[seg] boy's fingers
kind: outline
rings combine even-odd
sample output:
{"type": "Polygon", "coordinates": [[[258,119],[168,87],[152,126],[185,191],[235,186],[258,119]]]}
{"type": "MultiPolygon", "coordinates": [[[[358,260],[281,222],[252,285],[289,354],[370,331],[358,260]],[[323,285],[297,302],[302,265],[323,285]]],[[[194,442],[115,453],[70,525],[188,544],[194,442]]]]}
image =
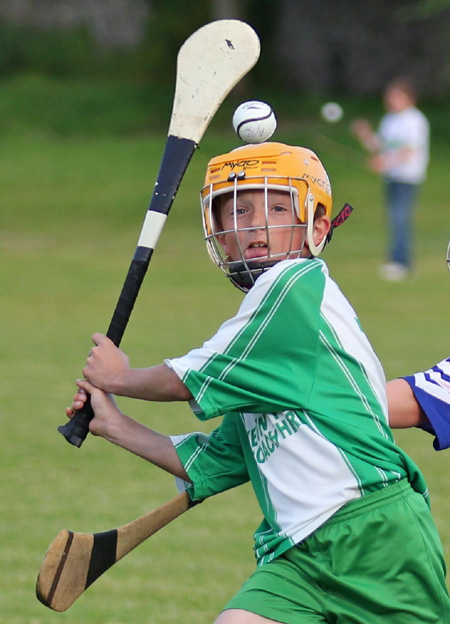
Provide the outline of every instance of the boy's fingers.
{"type": "Polygon", "coordinates": [[[99,345],[102,342],[111,340],[108,337],[103,334],[99,332],[95,332],[91,337],[91,338],[95,345],[99,345]]]}
{"type": "MultiPolygon", "coordinates": [[[[92,395],[95,391],[99,391],[99,389],[88,381],[84,379],[80,379],[76,382],[77,384],[79,389],[79,393],[85,396],[90,395],[92,395]]],[[[80,408],[83,407],[83,404],[80,404],[80,408]]],[[[74,401],[72,404],[76,403],[74,401]]]]}
{"type": "Polygon", "coordinates": [[[82,394],[86,395],[91,392],[91,391],[93,387],[87,380],[83,379],[79,379],[75,381],[79,389],[80,394],[82,394]]]}

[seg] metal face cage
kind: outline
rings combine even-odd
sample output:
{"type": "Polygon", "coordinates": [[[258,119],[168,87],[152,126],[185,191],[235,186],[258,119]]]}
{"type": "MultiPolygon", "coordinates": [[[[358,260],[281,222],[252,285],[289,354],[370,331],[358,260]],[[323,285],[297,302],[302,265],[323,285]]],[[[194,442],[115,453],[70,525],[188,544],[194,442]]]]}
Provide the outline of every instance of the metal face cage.
{"type": "Polygon", "coordinates": [[[213,261],[237,287],[246,292],[251,288],[260,274],[281,260],[297,258],[302,255],[306,233],[307,224],[299,220],[301,202],[305,208],[305,212],[310,216],[308,202],[311,195],[307,181],[300,178],[288,178],[277,176],[263,177],[259,176],[251,177],[242,172],[231,172],[228,178],[229,183],[218,190],[213,182],[201,190],[203,226],[208,253],[213,261]],[[264,218],[262,223],[243,227],[239,222],[237,202],[239,191],[261,191],[264,195],[264,218]],[[290,199],[291,222],[284,224],[271,224],[269,191],[276,191],[288,194],[290,199]],[[263,231],[262,237],[266,243],[267,253],[254,260],[246,260],[241,241],[242,235],[256,230],[263,231]],[[233,197],[233,226],[224,230],[220,220],[220,205],[233,197]],[[275,252],[272,243],[276,234],[281,230],[289,229],[289,235],[283,250],[275,252]],[[231,258],[226,255],[221,242],[226,236],[229,242],[233,238],[238,257],[231,258]],[[305,235],[299,237],[295,235],[298,230],[303,230],[305,235]]]}

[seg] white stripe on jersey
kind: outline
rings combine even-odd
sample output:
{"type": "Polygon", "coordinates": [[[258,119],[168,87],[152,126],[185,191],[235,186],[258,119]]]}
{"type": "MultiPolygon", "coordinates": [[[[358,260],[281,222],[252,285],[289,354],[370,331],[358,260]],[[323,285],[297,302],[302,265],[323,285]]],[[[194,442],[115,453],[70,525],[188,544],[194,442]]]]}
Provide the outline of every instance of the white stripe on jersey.
{"type": "MultiPolygon", "coordinates": [[[[336,283],[327,277],[321,313],[326,320],[328,325],[333,331],[337,339],[342,345],[345,351],[357,361],[361,363],[361,370],[382,407],[386,422],[388,422],[388,411],[385,387],[386,381],[383,369],[366,335],[359,327],[356,314],[349,302],[342,294],[336,283]],[[350,324],[348,319],[354,319],[354,323],[350,324]]],[[[378,428],[387,436],[377,417],[374,416],[378,428]]]]}

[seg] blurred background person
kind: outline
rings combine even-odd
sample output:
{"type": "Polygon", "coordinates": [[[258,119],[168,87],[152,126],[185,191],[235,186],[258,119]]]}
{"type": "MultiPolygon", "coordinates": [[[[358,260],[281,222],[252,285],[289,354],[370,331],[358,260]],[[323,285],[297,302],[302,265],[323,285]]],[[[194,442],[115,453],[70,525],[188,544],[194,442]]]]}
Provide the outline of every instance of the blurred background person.
{"type": "Polygon", "coordinates": [[[387,209],[388,239],[387,263],[380,267],[380,274],[382,278],[392,281],[401,281],[409,275],[413,267],[413,225],[414,211],[420,186],[424,182],[429,159],[429,124],[427,118],[416,106],[416,94],[413,82],[406,78],[396,78],[387,85],[384,91],[383,100],[387,113],[382,117],[378,129],[374,131],[369,121],[362,119],[357,119],[351,123],[351,131],[370,154],[369,167],[381,176],[384,184],[387,209]]]}

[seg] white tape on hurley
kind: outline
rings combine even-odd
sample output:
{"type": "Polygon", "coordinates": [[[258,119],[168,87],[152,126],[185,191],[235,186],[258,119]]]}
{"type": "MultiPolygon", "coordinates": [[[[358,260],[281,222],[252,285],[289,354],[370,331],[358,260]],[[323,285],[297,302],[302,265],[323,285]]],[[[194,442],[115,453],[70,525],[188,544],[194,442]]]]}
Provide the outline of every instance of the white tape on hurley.
{"type": "Polygon", "coordinates": [[[146,215],[138,243],[138,246],[147,248],[154,249],[167,219],[167,215],[151,210],[149,210],[146,215]]]}

